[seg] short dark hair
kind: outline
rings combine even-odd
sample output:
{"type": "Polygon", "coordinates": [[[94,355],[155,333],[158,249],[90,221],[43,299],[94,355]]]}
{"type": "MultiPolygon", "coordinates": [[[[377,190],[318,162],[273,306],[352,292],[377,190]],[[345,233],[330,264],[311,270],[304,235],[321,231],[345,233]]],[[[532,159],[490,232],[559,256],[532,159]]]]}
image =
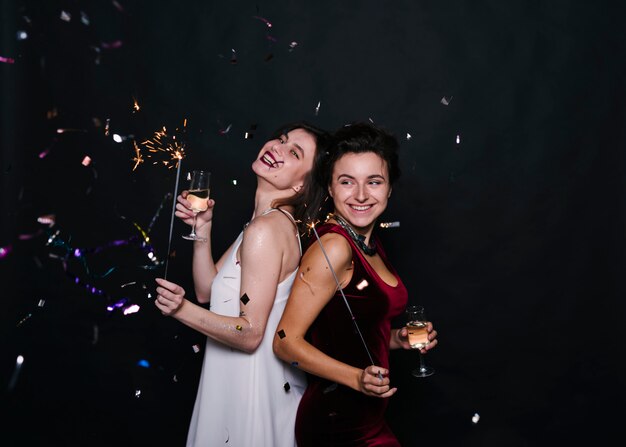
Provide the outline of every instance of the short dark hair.
{"type": "Polygon", "coordinates": [[[319,215],[323,207],[326,196],[325,192],[326,186],[320,181],[319,174],[323,171],[328,155],[328,150],[330,139],[330,133],[327,131],[306,121],[296,121],[284,125],[280,127],[271,135],[270,140],[278,138],[282,135],[285,135],[292,130],[301,129],[310,134],[314,139],[316,143],[316,149],[312,169],[305,175],[302,188],[292,197],[277,201],[272,205],[276,207],[285,206],[292,206],[294,209],[293,217],[303,225],[319,219],[319,215]]]}
{"type": "Polygon", "coordinates": [[[332,173],[336,162],[344,155],[350,153],[362,153],[373,152],[386,162],[388,171],[390,184],[394,184],[397,181],[401,174],[399,163],[398,149],[399,145],[397,138],[387,130],[367,122],[356,122],[344,126],[335,131],[332,137],[331,143],[331,149],[324,168],[322,171],[322,182],[326,188],[332,183],[332,173]]]}

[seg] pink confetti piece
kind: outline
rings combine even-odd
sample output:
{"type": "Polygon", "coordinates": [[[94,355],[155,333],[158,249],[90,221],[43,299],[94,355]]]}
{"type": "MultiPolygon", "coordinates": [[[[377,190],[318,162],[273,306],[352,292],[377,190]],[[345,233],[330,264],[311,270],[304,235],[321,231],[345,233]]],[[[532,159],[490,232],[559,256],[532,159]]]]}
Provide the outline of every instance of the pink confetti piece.
{"type": "Polygon", "coordinates": [[[56,219],[54,214],[50,214],[46,215],[43,215],[37,218],[37,222],[41,224],[52,226],[56,225],[55,224],[56,219]]]}
{"type": "Polygon", "coordinates": [[[38,157],[41,159],[45,158],[49,153],[50,151],[47,147],[45,150],[39,153],[38,157]]]}
{"type": "Polygon", "coordinates": [[[9,58],[1,56],[0,57],[0,62],[11,64],[14,64],[15,62],[16,61],[12,58],[9,58]]]}
{"type": "Polygon", "coordinates": [[[262,17],[258,16],[253,16],[253,18],[260,20],[266,24],[268,28],[271,28],[272,26],[271,22],[270,22],[266,19],[262,17]]]}
{"type": "Polygon", "coordinates": [[[125,315],[127,315],[135,313],[139,311],[140,310],[140,306],[136,304],[134,304],[124,308],[123,313],[125,315]]]}
{"type": "Polygon", "coordinates": [[[82,161],[81,164],[84,166],[88,166],[90,165],[92,160],[89,156],[85,156],[82,161]]]}
{"type": "Polygon", "coordinates": [[[3,259],[7,257],[12,251],[12,246],[10,245],[4,247],[0,247],[0,259],[3,259]]]}
{"type": "Polygon", "coordinates": [[[121,4],[117,1],[116,0],[112,0],[112,3],[115,8],[120,12],[124,12],[124,9],[121,4]]]}
{"type": "Polygon", "coordinates": [[[101,48],[106,49],[115,49],[119,48],[123,46],[123,41],[119,40],[116,40],[112,42],[101,42],[101,48]]]}
{"type": "Polygon", "coordinates": [[[363,280],[359,282],[356,286],[356,287],[358,290],[362,290],[366,288],[369,284],[367,281],[368,280],[363,279],[363,280]]]}

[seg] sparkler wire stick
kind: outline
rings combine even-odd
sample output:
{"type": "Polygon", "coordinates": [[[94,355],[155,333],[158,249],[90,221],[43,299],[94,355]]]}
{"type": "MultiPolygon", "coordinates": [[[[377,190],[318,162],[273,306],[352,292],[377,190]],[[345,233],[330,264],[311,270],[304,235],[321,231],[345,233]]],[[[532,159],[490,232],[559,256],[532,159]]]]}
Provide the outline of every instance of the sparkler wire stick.
{"type": "MultiPolygon", "coordinates": [[[[352,321],[365,349],[371,364],[374,365],[374,362],[369,350],[354,316],[350,306],[344,293],[337,276],[333,268],[322,243],[316,230],[314,224],[311,224],[311,227],[314,233],[331,272],[334,278],[337,285],[339,291],[350,314],[352,321]]],[[[379,371],[378,375],[382,380],[382,376],[379,371]]]]}
{"type": "Polygon", "coordinates": [[[166,256],[165,265],[164,279],[167,279],[168,268],[170,256],[171,243],[172,239],[172,234],[175,212],[177,196],[177,192],[178,188],[180,171],[181,169],[182,159],[181,157],[178,161],[176,178],[173,199],[171,216],[169,232],[168,247],[166,256]]]}

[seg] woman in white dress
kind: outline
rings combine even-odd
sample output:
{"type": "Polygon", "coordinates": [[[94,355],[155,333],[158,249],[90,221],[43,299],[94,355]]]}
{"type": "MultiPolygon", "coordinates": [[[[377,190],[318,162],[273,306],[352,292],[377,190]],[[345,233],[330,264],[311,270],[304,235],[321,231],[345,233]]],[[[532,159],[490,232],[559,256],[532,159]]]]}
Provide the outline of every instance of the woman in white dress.
{"type": "MultiPolygon", "coordinates": [[[[323,192],[312,176],[312,168],[324,161],[327,133],[304,122],[285,126],[263,146],[251,167],[257,178],[253,215],[250,222],[217,263],[213,260],[210,241],[214,202],[210,200],[208,210],[197,215],[196,233],[205,238],[207,242],[194,241],[193,264],[194,289],[199,303],[210,303],[210,311],[185,299],[183,287],[157,277],[156,305],[164,315],[170,316],[207,336],[202,372],[187,439],[187,446],[243,446],[291,447],[295,445],[294,428],[296,411],[306,384],[305,375],[295,367],[279,360],[272,352],[272,340],[296,274],[301,255],[301,246],[296,221],[308,221],[307,211],[317,211],[323,192]]],[[[177,198],[176,215],[189,225],[194,222],[186,190],[177,198]]]]}

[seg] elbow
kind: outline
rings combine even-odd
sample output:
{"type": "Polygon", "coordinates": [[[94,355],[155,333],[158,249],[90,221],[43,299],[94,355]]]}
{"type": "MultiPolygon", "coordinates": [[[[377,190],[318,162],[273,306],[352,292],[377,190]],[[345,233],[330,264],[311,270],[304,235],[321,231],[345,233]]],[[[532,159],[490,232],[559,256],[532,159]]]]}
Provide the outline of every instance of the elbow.
{"type": "Polygon", "coordinates": [[[210,295],[208,295],[196,294],[196,301],[197,299],[198,303],[203,304],[209,303],[210,299],[210,295]]]}
{"type": "Polygon", "coordinates": [[[241,346],[241,350],[248,354],[252,354],[257,350],[260,345],[262,341],[262,334],[250,334],[245,344],[241,346]]]}
{"type": "Polygon", "coordinates": [[[278,335],[275,335],[273,341],[272,347],[275,355],[282,360],[286,361],[287,356],[288,357],[286,342],[283,338],[282,340],[278,335]]]}

